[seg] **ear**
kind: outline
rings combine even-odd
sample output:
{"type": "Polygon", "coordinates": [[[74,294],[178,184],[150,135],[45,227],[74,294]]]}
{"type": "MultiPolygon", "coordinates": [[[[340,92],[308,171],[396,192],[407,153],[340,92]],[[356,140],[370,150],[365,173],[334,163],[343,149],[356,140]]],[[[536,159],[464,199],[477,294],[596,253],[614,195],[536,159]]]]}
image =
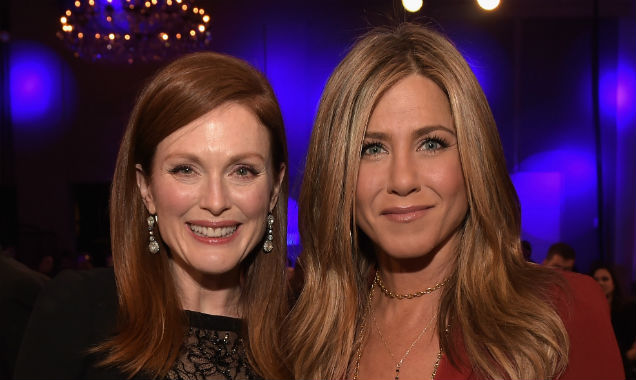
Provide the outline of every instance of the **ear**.
{"type": "Polygon", "coordinates": [[[136,171],[136,175],[137,185],[141,194],[144,203],[146,207],[150,214],[156,214],[156,209],[153,198],[152,194],[147,177],[140,164],[135,164],[136,171]]]}
{"type": "Polygon", "coordinates": [[[278,177],[274,179],[274,185],[271,196],[270,200],[269,209],[270,213],[273,210],[277,203],[281,188],[283,180],[285,176],[286,171],[286,167],[284,163],[282,163],[278,173],[278,177]]]}

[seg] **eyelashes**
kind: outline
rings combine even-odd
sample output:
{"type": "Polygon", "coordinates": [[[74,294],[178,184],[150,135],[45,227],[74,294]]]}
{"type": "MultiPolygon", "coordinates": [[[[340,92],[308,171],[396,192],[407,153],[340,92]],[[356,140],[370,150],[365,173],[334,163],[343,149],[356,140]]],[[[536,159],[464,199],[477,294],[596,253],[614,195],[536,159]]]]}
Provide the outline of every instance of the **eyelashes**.
{"type": "Polygon", "coordinates": [[[194,170],[190,165],[180,164],[181,165],[177,165],[168,171],[170,173],[174,175],[175,174],[179,174],[190,175],[194,174],[194,170]]]}
{"type": "Polygon", "coordinates": [[[261,174],[262,172],[254,167],[249,165],[240,165],[233,171],[237,176],[242,177],[249,178],[261,174]]]}
{"type": "Polygon", "coordinates": [[[442,137],[433,135],[425,138],[419,146],[418,150],[437,151],[449,147],[450,145],[448,141],[442,137]]]}
{"type": "MultiPolygon", "coordinates": [[[[424,137],[418,144],[417,150],[433,154],[450,146],[449,141],[443,137],[435,135],[424,137]]],[[[388,153],[388,150],[382,141],[370,140],[363,144],[361,151],[361,157],[371,157],[388,153]]]]}
{"type": "MultiPolygon", "coordinates": [[[[239,178],[248,179],[262,174],[262,171],[251,165],[245,164],[239,164],[230,170],[230,176],[235,176],[239,178]]],[[[168,170],[170,174],[179,176],[190,177],[198,174],[194,167],[190,165],[186,164],[179,164],[168,170]]]]}
{"type": "Polygon", "coordinates": [[[363,144],[361,151],[361,156],[374,156],[382,153],[387,152],[386,148],[381,142],[377,141],[370,141],[368,142],[363,144]]]}

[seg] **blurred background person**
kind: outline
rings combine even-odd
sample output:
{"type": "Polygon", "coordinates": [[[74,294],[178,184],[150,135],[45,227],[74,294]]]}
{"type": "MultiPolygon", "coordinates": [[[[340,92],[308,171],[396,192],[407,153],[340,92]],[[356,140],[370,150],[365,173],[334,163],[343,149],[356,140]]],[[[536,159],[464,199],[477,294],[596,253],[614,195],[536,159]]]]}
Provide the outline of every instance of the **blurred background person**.
{"type": "Polygon", "coordinates": [[[49,277],[50,278],[54,277],[57,273],[56,262],[55,258],[51,255],[44,255],[40,260],[37,269],[37,271],[49,277]]]}
{"type": "Polygon", "coordinates": [[[612,325],[622,355],[626,376],[629,380],[635,378],[636,374],[636,360],[634,346],[636,343],[636,303],[634,300],[624,296],[623,289],[614,269],[611,265],[603,264],[596,264],[590,274],[599,284],[607,299],[610,308],[612,325]]]}
{"type": "Polygon", "coordinates": [[[37,296],[49,278],[45,275],[30,268],[10,256],[5,255],[5,251],[0,245],[0,378],[9,379],[13,377],[14,366],[24,331],[37,296]]]}
{"type": "Polygon", "coordinates": [[[543,260],[542,264],[549,267],[558,268],[565,271],[574,271],[575,267],[576,252],[569,244],[562,242],[557,242],[559,243],[552,244],[549,248],[545,259],[543,260]]]}

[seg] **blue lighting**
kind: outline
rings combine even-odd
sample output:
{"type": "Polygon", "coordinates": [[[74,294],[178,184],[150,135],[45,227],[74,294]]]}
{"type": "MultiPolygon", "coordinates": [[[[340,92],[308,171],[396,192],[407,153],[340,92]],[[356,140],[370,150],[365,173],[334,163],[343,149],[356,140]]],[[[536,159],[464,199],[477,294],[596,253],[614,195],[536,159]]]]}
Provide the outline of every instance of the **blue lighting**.
{"type": "Polygon", "coordinates": [[[634,118],[634,110],[636,102],[636,74],[634,68],[625,62],[619,61],[615,68],[601,72],[599,83],[599,97],[600,109],[603,117],[613,120],[618,117],[624,122],[620,125],[625,125],[634,118]]]}
{"type": "Polygon", "coordinates": [[[539,262],[544,259],[549,245],[560,240],[563,196],[563,176],[558,172],[549,172],[520,172],[510,175],[515,187],[520,201],[522,214],[521,218],[523,239],[531,241],[533,248],[533,260],[539,262]]]}
{"type": "Polygon", "coordinates": [[[617,78],[618,77],[616,93],[617,116],[622,123],[619,123],[619,128],[624,125],[626,125],[634,119],[636,112],[636,73],[634,67],[628,63],[623,61],[619,61],[617,78]]]}
{"type": "MultiPolygon", "coordinates": [[[[563,179],[568,198],[585,198],[592,195],[591,199],[595,199],[596,183],[595,153],[586,151],[573,149],[559,149],[551,151],[540,152],[525,159],[520,165],[520,171],[529,172],[553,172],[560,173],[563,179]]],[[[542,186],[542,182],[535,185],[542,186]]]]}
{"type": "Polygon", "coordinates": [[[53,80],[57,76],[51,66],[51,61],[55,58],[46,48],[32,44],[27,44],[14,46],[10,60],[10,94],[13,122],[17,124],[26,123],[43,119],[52,111],[53,97],[55,97],[53,80]]]}
{"type": "Polygon", "coordinates": [[[507,77],[509,69],[509,60],[504,53],[498,41],[494,40],[492,36],[475,28],[470,28],[463,25],[452,24],[452,31],[449,35],[470,66],[488,100],[491,105],[497,104],[502,96],[507,96],[505,93],[505,86],[501,86],[501,81],[507,77]]]}
{"type": "Polygon", "coordinates": [[[287,252],[288,262],[290,266],[294,266],[298,257],[300,254],[302,249],[298,227],[298,206],[296,200],[290,197],[288,200],[288,209],[287,232],[287,252]]]}
{"type": "Polygon", "coordinates": [[[108,33],[112,32],[119,33],[128,33],[132,32],[129,21],[123,6],[124,1],[115,1],[108,3],[102,0],[101,1],[97,0],[94,9],[97,15],[94,19],[99,25],[99,26],[103,31],[103,33],[108,33]],[[107,16],[112,14],[112,22],[107,22],[107,16]]]}
{"type": "Polygon", "coordinates": [[[287,245],[300,245],[300,237],[298,227],[298,207],[297,203],[291,196],[288,200],[288,206],[287,235],[287,245]]]}
{"type": "Polygon", "coordinates": [[[589,235],[597,226],[596,182],[597,178],[594,153],[579,149],[570,148],[540,152],[525,159],[520,165],[520,171],[511,175],[521,203],[522,219],[522,237],[530,241],[533,247],[533,261],[542,262],[549,245],[558,241],[568,241],[573,242],[585,238],[575,234],[589,235]]]}
{"type": "Polygon", "coordinates": [[[310,29],[304,24],[295,24],[287,21],[279,23],[273,22],[267,25],[267,38],[264,50],[265,63],[264,71],[272,86],[278,99],[285,122],[289,153],[289,172],[292,197],[297,195],[301,178],[304,169],[305,157],[310,138],[315,115],[317,111],[320,97],[329,76],[341,57],[341,52],[338,46],[326,45],[313,46],[306,41],[322,41],[322,31],[310,29]]]}
{"type": "Polygon", "coordinates": [[[63,116],[69,114],[68,110],[72,110],[74,86],[68,85],[71,78],[70,71],[62,60],[49,48],[34,42],[15,42],[11,44],[10,57],[9,81],[10,89],[10,107],[13,124],[17,129],[39,131],[52,129],[63,122],[63,116]]]}

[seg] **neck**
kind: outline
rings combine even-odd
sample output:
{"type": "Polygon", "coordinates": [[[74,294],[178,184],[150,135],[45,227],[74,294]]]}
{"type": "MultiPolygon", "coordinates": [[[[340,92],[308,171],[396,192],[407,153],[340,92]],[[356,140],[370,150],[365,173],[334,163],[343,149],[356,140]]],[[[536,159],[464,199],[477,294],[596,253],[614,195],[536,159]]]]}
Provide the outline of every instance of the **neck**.
{"type": "Polygon", "coordinates": [[[396,259],[383,252],[378,252],[378,270],[385,287],[392,292],[398,294],[402,294],[413,293],[423,291],[427,288],[433,288],[438,284],[444,282],[452,272],[452,267],[455,260],[455,250],[450,248],[453,246],[448,244],[438,250],[432,251],[420,257],[411,259],[396,259]]]}
{"type": "Polygon", "coordinates": [[[173,276],[177,290],[183,309],[214,315],[234,317],[240,317],[239,305],[240,289],[240,273],[238,268],[230,272],[221,274],[206,274],[172,261],[171,265],[173,276]]]}

